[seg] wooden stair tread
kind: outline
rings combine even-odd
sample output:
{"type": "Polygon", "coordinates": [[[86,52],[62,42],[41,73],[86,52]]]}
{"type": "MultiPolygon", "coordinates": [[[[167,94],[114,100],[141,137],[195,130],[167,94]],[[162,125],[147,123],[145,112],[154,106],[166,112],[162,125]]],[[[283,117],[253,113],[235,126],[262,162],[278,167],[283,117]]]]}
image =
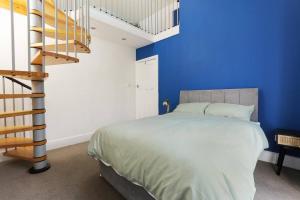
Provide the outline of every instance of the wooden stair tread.
{"type": "MultiPolygon", "coordinates": [[[[79,41],[83,43],[85,43],[85,33],[83,30],[82,37],[82,42],[81,39],[81,31],[79,30],[76,31],[76,38],[74,38],[74,32],[73,30],[69,30],[68,33],[68,39],[70,40],[74,40],[79,41]]],[[[55,29],[49,28],[45,28],[45,36],[51,38],[55,39],[55,29]]],[[[58,29],[57,31],[57,35],[59,40],[66,40],[66,30],[64,29],[58,29]]],[[[31,27],[30,31],[35,31],[40,33],[44,32],[43,31],[42,27],[31,27]]],[[[88,41],[90,41],[90,36],[87,37],[88,41]]]]}
{"type": "MultiPolygon", "coordinates": [[[[14,11],[18,13],[23,15],[27,15],[27,1],[25,0],[14,0],[14,11]]],[[[55,6],[53,1],[51,0],[45,0],[45,14],[53,16],[55,15],[55,6]]],[[[0,3],[0,8],[3,8],[9,10],[10,8],[10,0],[1,0],[0,3]]],[[[58,11],[57,14],[59,19],[62,19],[66,17],[64,12],[62,10],[58,9],[56,10],[58,11]]],[[[69,15],[68,22],[70,23],[74,23],[74,21],[69,15]]]]}
{"type": "MultiPolygon", "coordinates": [[[[45,0],[45,21],[47,25],[54,26],[55,24],[55,5],[52,0],[45,0]]],[[[15,12],[23,15],[27,15],[27,1],[25,0],[14,0],[14,10],[15,12]]],[[[61,9],[57,9],[57,17],[58,27],[63,27],[63,29],[66,25],[66,14],[61,9]]],[[[0,3],[0,8],[4,8],[5,9],[10,10],[10,0],[1,0],[0,3]]],[[[68,21],[67,19],[70,28],[74,27],[74,19],[70,16],[68,16],[68,21]]],[[[29,13],[34,14],[41,16],[42,16],[42,14],[39,10],[32,9],[29,13]]],[[[80,31],[81,27],[77,25],[77,29],[80,31]]],[[[82,26],[83,32],[85,31],[85,30],[82,26]]]]}
{"type": "Polygon", "coordinates": [[[12,157],[33,162],[38,162],[42,161],[46,159],[46,156],[41,157],[37,158],[34,158],[33,147],[31,146],[29,147],[17,147],[17,148],[13,150],[9,150],[9,151],[3,153],[4,156],[12,157]]]}
{"type": "Polygon", "coordinates": [[[0,118],[12,117],[25,115],[40,114],[47,112],[43,109],[39,109],[41,110],[32,110],[18,111],[4,112],[0,112],[0,118]]]}
{"type": "MultiPolygon", "coordinates": [[[[45,3],[45,14],[47,14],[46,19],[46,24],[47,22],[47,16],[48,16],[54,19],[55,17],[55,3],[51,0],[46,0],[45,3]]],[[[64,20],[64,24],[65,23],[66,15],[61,9],[57,9],[57,13],[58,21],[62,19],[64,20]]],[[[69,24],[73,24],[74,26],[74,21],[69,15],[68,18],[68,22],[69,24]]],[[[48,22],[51,23],[49,20],[48,18],[48,22]]],[[[40,16],[42,16],[41,14],[40,12],[40,16]]],[[[49,25],[51,25],[50,23],[49,25]]]]}
{"type": "Polygon", "coordinates": [[[36,93],[34,94],[0,94],[0,99],[5,99],[20,98],[41,98],[45,97],[45,94],[43,93],[36,93]]]}
{"type": "Polygon", "coordinates": [[[34,146],[38,146],[46,144],[46,140],[38,142],[33,142],[32,138],[16,137],[13,137],[9,138],[1,138],[0,141],[0,148],[12,148],[17,147],[34,146]]]}
{"type": "MultiPolygon", "coordinates": [[[[75,46],[78,53],[90,53],[90,49],[87,46],[80,42],[75,40],[69,40],[68,43],[68,51],[71,52],[75,52],[75,46]]],[[[66,52],[66,41],[59,41],[58,44],[58,52],[66,52]]],[[[46,44],[45,47],[45,51],[55,51],[55,44],[46,44]]],[[[32,48],[37,48],[42,49],[43,45],[42,43],[36,43],[31,45],[32,48]]]]}
{"type": "Polygon", "coordinates": [[[0,127],[0,135],[14,133],[28,131],[38,130],[45,129],[46,127],[46,125],[38,125],[34,126],[14,126],[0,127]]]}
{"type": "Polygon", "coordinates": [[[0,148],[11,148],[16,147],[22,145],[26,146],[34,144],[33,143],[33,142],[31,138],[1,138],[0,141],[0,148]]]}
{"type": "MultiPolygon", "coordinates": [[[[45,23],[53,27],[55,27],[55,12],[54,7],[55,9],[54,5],[53,8],[49,9],[45,9],[45,23]]],[[[64,12],[58,9],[57,22],[58,27],[63,28],[67,27],[66,26],[66,16],[64,12]]],[[[68,26],[70,29],[74,29],[75,22],[69,15],[68,20],[68,26]]],[[[35,9],[33,9],[29,12],[32,14],[38,15],[38,16],[42,17],[42,12],[39,11],[35,9]]],[[[81,29],[81,27],[77,25],[76,28],[77,29],[81,29]]],[[[85,30],[84,28],[83,31],[85,30]]]]}
{"type": "Polygon", "coordinates": [[[39,72],[35,72],[21,71],[5,70],[0,70],[0,76],[4,76],[16,78],[27,80],[43,80],[43,79],[48,77],[48,75],[47,73],[39,72]]]}
{"type": "MultiPolygon", "coordinates": [[[[14,10],[15,12],[23,15],[27,15],[27,4],[25,0],[14,0],[14,10]]],[[[10,8],[10,0],[1,0],[0,3],[0,8],[3,8],[9,10],[10,8]]]]}
{"type": "Polygon", "coordinates": [[[34,57],[31,63],[31,64],[36,65],[42,65],[43,57],[44,55],[45,59],[45,65],[58,65],[62,64],[75,63],[79,62],[79,59],[78,59],[74,57],[69,56],[61,54],[57,54],[52,52],[44,51],[39,51],[34,57]]]}

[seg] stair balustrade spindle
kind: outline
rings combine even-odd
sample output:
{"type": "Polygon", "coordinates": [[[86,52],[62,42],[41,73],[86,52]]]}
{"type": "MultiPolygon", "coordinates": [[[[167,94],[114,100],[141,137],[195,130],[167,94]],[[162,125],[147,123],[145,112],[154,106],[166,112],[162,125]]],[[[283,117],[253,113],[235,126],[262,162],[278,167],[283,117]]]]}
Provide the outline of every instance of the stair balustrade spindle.
{"type": "MultiPolygon", "coordinates": [[[[75,43],[77,39],[77,34],[76,36],[77,32],[77,0],[75,0],[74,7],[74,43],[75,43]]],[[[75,58],[77,58],[77,46],[78,45],[74,44],[74,50],[75,58]]]]}
{"type": "MultiPolygon", "coordinates": [[[[12,106],[13,108],[13,112],[17,111],[16,110],[16,104],[15,100],[17,99],[13,98],[12,100],[13,104],[12,106]]],[[[14,96],[15,92],[15,85],[13,81],[11,81],[12,87],[12,93],[14,96]]],[[[13,125],[16,126],[16,116],[13,116],[13,125]]],[[[14,133],[14,137],[18,136],[16,135],[18,134],[14,133]]]]}
{"type": "MultiPolygon", "coordinates": [[[[45,42],[46,39],[45,34],[46,36],[45,25],[45,1],[47,0],[42,0],[42,51],[43,51],[42,55],[44,55],[45,50],[46,51],[45,44],[46,40],[45,42]]],[[[42,56],[42,68],[46,67],[45,66],[45,56],[42,56]]],[[[43,71],[45,70],[44,68],[43,71]]]]}
{"type": "MultiPolygon", "coordinates": [[[[6,90],[5,79],[6,78],[2,77],[2,92],[5,96],[6,93],[6,90]]],[[[5,113],[7,109],[6,98],[3,98],[3,112],[5,113]]],[[[4,127],[7,127],[7,119],[6,117],[2,118],[4,119],[4,127]]],[[[6,135],[5,133],[4,138],[7,138],[7,134],[6,135]]],[[[7,148],[5,148],[5,152],[7,152],[7,148]]]]}
{"type": "Polygon", "coordinates": [[[59,29],[58,24],[58,10],[57,12],[58,8],[58,0],[55,0],[55,17],[54,15],[55,19],[55,26],[54,24],[55,28],[55,53],[58,54],[58,27],[59,29]]]}
{"type": "MultiPolygon", "coordinates": [[[[69,7],[68,3],[69,4],[68,0],[65,1],[66,5],[66,12],[65,10],[66,20],[65,18],[66,25],[65,30],[66,28],[66,54],[68,57],[69,53],[69,41],[68,43],[69,37],[68,38],[69,34],[69,29],[68,25],[69,23],[68,19],[69,15],[69,7]]],[[[74,40],[76,38],[75,36],[74,40]]]]}
{"type": "MultiPolygon", "coordinates": [[[[5,79],[6,78],[2,77],[2,92],[5,96],[6,92],[6,88],[5,79]]],[[[3,98],[3,108],[4,114],[7,110],[7,103],[6,98],[3,98]]],[[[4,117],[4,127],[7,127],[7,119],[8,118],[4,117]]],[[[5,134],[5,138],[7,138],[7,134],[5,134]]],[[[6,150],[7,152],[7,147],[6,150]]]]}
{"type": "MultiPolygon", "coordinates": [[[[22,99],[21,98],[22,102],[22,111],[26,110],[25,109],[25,101],[23,96],[22,99]]],[[[25,115],[22,115],[22,124],[24,127],[26,123],[25,122],[25,115]]],[[[21,92],[22,96],[24,93],[24,88],[25,87],[21,86],[21,92]]],[[[23,136],[25,139],[26,135],[26,133],[24,130],[23,132],[23,136]]]]}
{"type": "Polygon", "coordinates": [[[15,36],[14,32],[15,34],[14,27],[14,0],[10,0],[10,10],[11,26],[11,43],[12,59],[12,69],[14,72],[16,67],[15,64],[15,36]]]}
{"type": "Polygon", "coordinates": [[[85,0],[84,3],[84,32],[85,40],[85,44],[86,46],[88,42],[87,41],[87,16],[86,18],[87,14],[87,0],[85,0]]]}
{"type": "MultiPolygon", "coordinates": [[[[29,47],[27,47],[28,65],[28,70],[30,73],[31,69],[31,49],[30,51],[31,45],[30,29],[31,24],[30,26],[30,17],[27,17],[27,46],[29,47]]],[[[31,15],[30,14],[30,3],[29,1],[31,0],[27,0],[27,16],[31,15]]]]}
{"type": "Polygon", "coordinates": [[[85,0],[81,0],[81,10],[80,8],[81,12],[81,42],[83,42],[83,30],[84,24],[83,9],[83,1],[85,0]]]}

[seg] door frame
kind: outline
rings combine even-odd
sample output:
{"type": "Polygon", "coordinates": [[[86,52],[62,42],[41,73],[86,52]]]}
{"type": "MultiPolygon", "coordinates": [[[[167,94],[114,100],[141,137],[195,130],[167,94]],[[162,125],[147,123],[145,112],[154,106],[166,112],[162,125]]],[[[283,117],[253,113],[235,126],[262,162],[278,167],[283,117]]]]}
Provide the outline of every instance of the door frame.
{"type": "MultiPolygon", "coordinates": [[[[156,79],[157,83],[157,90],[155,92],[157,96],[157,103],[156,114],[159,115],[159,55],[155,55],[153,56],[147,57],[136,61],[135,64],[135,92],[136,90],[136,80],[137,80],[136,76],[136,72],[137,64],[140,63],[141,63],[154,60],[156,61],[156,65],[157,81],[156,79]]],[[[136,119],[137,117],[137,108],[136,110],[136,119]]],[[[136,104],[137,106],[137,101],[136,104]]]]}

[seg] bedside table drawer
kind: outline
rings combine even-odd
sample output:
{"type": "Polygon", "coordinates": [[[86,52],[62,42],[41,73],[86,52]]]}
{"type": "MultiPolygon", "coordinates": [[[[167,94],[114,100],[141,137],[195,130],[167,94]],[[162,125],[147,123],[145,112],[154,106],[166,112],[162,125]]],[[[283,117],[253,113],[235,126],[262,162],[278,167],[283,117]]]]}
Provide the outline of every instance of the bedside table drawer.
{"type": "Polygon", "coordinates": [[[279,145],[283,145],[287,146],[296,147],[300,148],[300,138],[298,137],[291,136],[285,135],[277,135],[277,142],[279,145]]]}

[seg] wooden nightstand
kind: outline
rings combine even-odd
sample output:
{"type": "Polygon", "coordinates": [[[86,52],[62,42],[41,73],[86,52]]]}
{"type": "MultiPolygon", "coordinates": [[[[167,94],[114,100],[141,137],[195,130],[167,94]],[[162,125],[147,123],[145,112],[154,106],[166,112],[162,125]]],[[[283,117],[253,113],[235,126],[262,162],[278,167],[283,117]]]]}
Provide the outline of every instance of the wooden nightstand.
{"type": "Polygon", "coordinates": [[[299,131],[295,131],[287,130],[279,129],[281,130],[277,130],[277,134],[275,135],[275,139],[276,143],[280,146],[280,149],[277,163],[277,167],[276,171],[277,175],[280,175],[284,160],[285,155],[287,150],[293,149],[294,150],[300,150],[300,133],[299,131]]]}

